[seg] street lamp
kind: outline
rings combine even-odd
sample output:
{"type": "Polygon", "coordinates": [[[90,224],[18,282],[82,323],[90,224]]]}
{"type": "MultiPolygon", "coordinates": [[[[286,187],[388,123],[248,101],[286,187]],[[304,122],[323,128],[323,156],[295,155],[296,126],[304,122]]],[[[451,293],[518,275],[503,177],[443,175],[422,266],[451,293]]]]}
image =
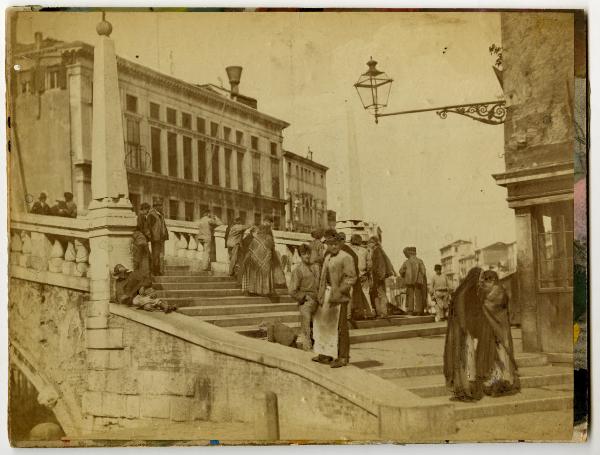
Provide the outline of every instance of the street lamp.
{"type": "Polygon", "coordinates": [[[386,108],[393,80],[384,72],[379,71],[376,67],[377,63],[371,58],[367,63],[369,69],[359,77],[358,81],[354,85],[360,98],[364,108],[372,113],[375,117],[376,124],[378,123],[379,109],[386,108]]]}
{"type": "Polygon", "coordinates": [[[431,108],[410,110],[387,113],[380,113],[379,111],[387,106],[388,100],[393,79],[389,78],[386,73],[380,71],[376,68],[377,62],[371,58],[366,64],[369,68],[366,72],[362,74],[354,85],[358,93],[364,108],[374,115],[376,124],[380,117],[399,115],[423,112],[435,111],[440,118],[445,119],[448,113],[453,113],[465,116],[480,122],[492,125],[498,125],[504,123],[506,115],[505,101],[501,100],[455,105],[431,108]]]}

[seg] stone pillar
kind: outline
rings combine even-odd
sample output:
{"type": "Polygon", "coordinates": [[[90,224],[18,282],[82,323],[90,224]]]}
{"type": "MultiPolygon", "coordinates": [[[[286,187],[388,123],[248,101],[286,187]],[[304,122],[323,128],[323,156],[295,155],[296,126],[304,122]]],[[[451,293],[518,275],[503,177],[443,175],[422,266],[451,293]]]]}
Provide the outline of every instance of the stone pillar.
{"type": "Polygon", "coordinates": [[[517,251],[517,276],[519,288],[519,296],[521,308],[521,326],[522,332],[523,350],[527,352],[539,351],[539,346],[537,322],[536,275],[533,248],[532,216],[529,208],[515,210],[516,237],[517,251]]]}
{"type": "Polygon", "coordinates": [[[103,21],[98,25],[97,30],[100,36],[94,50],[93,115],[92,140],[92,201],[89,208],[116,206],[126,209],[132,209],[128,197],[127,177],[125,163],[124,139],[118,79],[116,57],[114,43],[109,37],[112,27],[108,22],[103,21]]]}
{"type": "Polygon", "coordinates": [[[219,177],[220,183],[219,181],[221,187],[226,187],[226,179],[225,158],[225,151],[224,147],[219,147],[218,153],[219,159],[219,177]]]}
{"type": "Polygon", "coordinates": [[[122,343],[117,332],[108,328],[109,303],[111,296],[111,279],[110,272],[118,262],[131,269],[132,264],[131,251],[131,236],[136,223],[136,217],[128,197],[128,185],[125,164],[122,117],[114,42],[109,37],[113,27],[103,19],[96,28],[100,37],[94,49],[93,116],[92,135],[92,197],[86,217],[89,221],[90,253],[90,298],[86,324],[88,349],[115,349],[122,343]]]}
{"type": "Polygon", "coordinates": [[[212,157],[214,153],[218,153],[217,150],[217,146],[211,142],[206,142],[206,182],[208,184],[213,184],[212,161],[212,157]]]}
{"type": "Polygon", "coordinates": [[[253,192],[252,166],[253,156],[253,152],[246,152],[244,155],[243,171],[244,173],[244,191],[251,193],[253,192]]]}
{"type": "Polygon", "coordinates": [[[176,145],[177,143],[177,177],[183,180],[184,176],[184,163],[183,140],[183,135],[177,133],[176,145]]]}
{"type": "Polygon", "coordinates": [[[230,173],[231,171],[231,188],[235,190],[239,189],[240,191],[244,190],[242,188],[238,188],[238,174],[237,172],[238,152],[236,149],[232,149],[231,154],[230,173]]]}
{"type": "Polygon", "coordinates": [[[169,175],[168,162],[168,143],[167,139],[168,133],[166,130],[161,129],[160,138],[160,160],[161,174],[167,176],[169,175]]]}
{"type": "Polygon", "coordinates": [[[194,182],[198,182],[199,178],[198,167],[198,141],[196,140],[192,140],[191,143],[192,166],[192,178],[194,182]]]}

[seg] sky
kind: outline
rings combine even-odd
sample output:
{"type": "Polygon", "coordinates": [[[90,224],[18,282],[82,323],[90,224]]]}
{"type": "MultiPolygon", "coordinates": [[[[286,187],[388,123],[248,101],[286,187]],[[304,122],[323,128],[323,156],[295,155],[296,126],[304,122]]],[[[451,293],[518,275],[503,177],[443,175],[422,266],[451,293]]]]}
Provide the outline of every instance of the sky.
{"type": "MultiPolygon", "coordinates": [[[[112,24],[117,54],[192,83],[211,83],[228,86],[225,66],[238,65],[244,67],[239,92],[258,99],[259,110],[291,123],[284,131],[284,148],[304,156],[310,146],[314,160],[328,166],[328,207],[337,211],[339,220],[358,216],[350,203],[349,185],[358,185],[362,196],[362,217],[378,223],[383,231],[384,247],[396,268],[402,263],[404,246],[414,246],[430,271],[439,260],[439,248],[457,239],[474,240],[479,248],[498,241],[512,242],[515,238],[514,213],[507,205],[505,189],[496,185],[491,175],[504,171],[503,126],[491,126],[451,113],[444,121],[432,112],[381,118],[378,125],[363,108],[353,86],[371,56],[379,62],[378,68],[393,78],[388,112],[496,100],[503,95],[492,69],[494,59],[487,50],[491,44],[501,45],[499,13],[236,13],[137,13],[107,12],[107,18],[112,24]],[[350,182],[350,165],[356,167],[350,182]],[[350,150],[357,150],[352,160],[350,150]]],[[[67,13],[20,13],[16,31],[19,42],[32,42],[35,30],[55,39],[96,42],[95,26],[101,19],[99,12],[67,13]]]]}

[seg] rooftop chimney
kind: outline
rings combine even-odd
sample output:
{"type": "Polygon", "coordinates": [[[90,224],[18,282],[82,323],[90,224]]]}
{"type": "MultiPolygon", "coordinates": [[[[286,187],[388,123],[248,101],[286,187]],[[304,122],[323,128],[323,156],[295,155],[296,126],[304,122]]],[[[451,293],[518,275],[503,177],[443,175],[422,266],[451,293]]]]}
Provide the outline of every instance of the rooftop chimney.
{"type": "Polygon", "coordinates": [[[230,66],[225,68],[226,70],[231,88],[231,98],[234,100],[239,93],[239,86],[242,70],[243,68],[240,66],[230,66]]]}

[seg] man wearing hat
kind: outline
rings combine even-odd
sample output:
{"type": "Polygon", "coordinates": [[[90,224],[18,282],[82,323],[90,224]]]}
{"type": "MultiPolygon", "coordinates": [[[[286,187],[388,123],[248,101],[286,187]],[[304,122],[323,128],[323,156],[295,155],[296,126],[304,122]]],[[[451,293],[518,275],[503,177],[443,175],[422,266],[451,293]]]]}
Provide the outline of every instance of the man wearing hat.
{"type": "Polygon", "coordinates": [[[141,287],[151,287],[151,282],[149,276],[140,271],[131,271],[121,264],[117,264],[113,269],[112,276],[116,281],[115,291],[116,303],[127,305],[133,305],[133,300],[138,294],[141,287]]]}
{"type": "Polygon", "coordinates": [[[439,264],[435,264],[434,269],[435,273],[431,282],[431,288],[430,290],[432,299],[435,303],[436,315],[436,321],[445,320],[447,316],[448,304],[451,289],[446,276],[442,274],[442,266],[439,264]]]}
{"type": "Polygon", "coordinates": [[[164,274],[164,243],[168,238],[168,230],[164,218],[163,211],[163,198],[158,198],[153,201],[153,206],[149,211],[146,217],[146,237],[151,241],[151,271],[152,275],[157,276],[164,274]]]}
{"type": "Polygon", "coordinates": [[[357,281],[357,272],[352,256],[342,249],[344,243],[341,237],[334,231],[328,230],[325,235],[325,242],[327,246],[327,253],[324,260],[319,283],[317,298],[319,305],[314,317],[314,334],[315,344],[314,351],[319,355],[312,360],[322,363],[330,363],[331,368],[345,367],[349,362],[349,348],[348,305],[350,301],[352,288],[357,281]],[[337,339],[337,343],[331,343],[331,339],[337,339]]]}
{"type": "Polygon", "coordinates": [[[306,244],[302,244],[298,249],[301,261],[294,269],[291,274],[289,289],[290,296],[298,302],[301,319],[301,325],[299,339],[303,349],[308,351],[312,349],[311,323],[312,317],[317,307],[317,293],[319,281],[319,264],[311,264],[311,250],[310,246],[306,244]]]}
{"type": "Polygon", "coordinates": [[[376,312],[378,317],[383,318],[388,317],[388,300],[386,292],[386,278],[396,275],[391,262],[381,246],[377,236],[371,236],[368,242],[371,252],[371,280],[373,296],[375,303],[376,312]]]}
{"type": "Polygon", "coordinates": [[[401,267],[399,274],[404,280],[406,286],[407,306],[408,315],[424,315],[424,309],[426,308],[427,294],[427,287],[426,270],[423,261],[416,256],[416,247],[406,247],[403,251],[406,258],[407,258],[401,267]]]}
{"type": "Polygon", "coordinates": [[[203,259],[203,270],[207,271],[211,269],[211,264],[214,248],[214,229],[224,223],[209,211],[205,211],[199,221],[197,240],[202,243],[204,248],[203,259]]]}
{"type": "Polygon", "coordinates": [[[31,209],[31,213],[45,215],[49,215],[50,213],[50,206],[46,203],[47,198],[47,194],[45,192],[41,192],[39,197],[38,200],[33,205],[31,209]]]}

